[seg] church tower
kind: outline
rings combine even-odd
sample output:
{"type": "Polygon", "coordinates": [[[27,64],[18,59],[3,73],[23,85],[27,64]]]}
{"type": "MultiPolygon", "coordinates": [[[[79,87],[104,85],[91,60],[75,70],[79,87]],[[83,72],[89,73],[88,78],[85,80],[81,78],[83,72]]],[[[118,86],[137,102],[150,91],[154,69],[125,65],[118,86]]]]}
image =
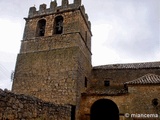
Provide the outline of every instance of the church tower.
{"type": "Polygon", "coordinates": [[[85,12],[85,8],[81,4],[81,0],[74,0],[75,3],[69,4],[68,0],[62,0],[62,6],[57,6],[56,0],[55,1],[51,1],[49,9],[48,7],[47,9],[46,4],[41,4],[38,11],[34,6],[30,8],[28,17],[25,18],[26,22],[23,39],[21,45],[20,53],[18,54],[12,90],[15,93],[28,95],[37,97],[43,100],[58,104],[68,104],[78,106],[81,97],[81,93],[84,92],[88,85],[88,81],[90,77],[92,67],[91,64],[91,35],[92,37],[91,29],[91,25],[87,15],[85,12]]]}

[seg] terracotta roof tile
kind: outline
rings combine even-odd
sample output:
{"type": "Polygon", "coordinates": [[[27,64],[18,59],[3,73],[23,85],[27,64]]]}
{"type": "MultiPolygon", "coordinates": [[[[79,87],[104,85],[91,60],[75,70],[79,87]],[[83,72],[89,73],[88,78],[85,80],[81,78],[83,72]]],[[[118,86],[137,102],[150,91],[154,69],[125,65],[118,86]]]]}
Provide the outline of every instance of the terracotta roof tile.
{"type": "Polygon", "coordinates": [[[146,75],[145,75],[139,78],[132,81],[127,82],[124,84],[131,85],[140,85],[153,84],[160,84],[160,76],[158,75],[152,74],[148,74],[146,75]]]}
{"type": "Polygon", "coordinates": [[[114,88],[103,88],[99,89],[95,88],[90,88],[84,93],[81,94],[86,95],[98,95],[98,96],[102,95],[106,95],[111,96],[109,95],[115,96],[125,94],[129,92],[123,88],[119,89],[118,87],[118,89],[114,88]]]}
{"type": "Polygon", "coordinates": [[[108,65],[96,66],[92,68],[94,69],[133,69],[148,68],[160,68],[160,62],[148,62],[144,63],[136,63],[122,64],[112,64],[108,65]]]}

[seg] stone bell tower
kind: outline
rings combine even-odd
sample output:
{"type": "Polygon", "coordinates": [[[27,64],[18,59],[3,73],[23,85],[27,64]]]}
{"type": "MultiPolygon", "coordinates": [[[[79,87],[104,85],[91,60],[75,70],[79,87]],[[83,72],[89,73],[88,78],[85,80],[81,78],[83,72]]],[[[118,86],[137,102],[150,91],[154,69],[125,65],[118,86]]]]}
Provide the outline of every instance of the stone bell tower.
{"type": "Polygon", "coordinates": [[[56,0],[55,1],[51,1],[49,9],[48,7],[47,9],[46,4],[41,4],[38,11],[34,6],[30,8],[28,17],[25,18],[26,22],[23,39],[21,45],[20,53],[18,54],[12,91],[19,94],[24,94],[37,97],[45,101],[52,102],[58,104],[69,104],[77,106],[79,102],[82,92],[86,89],[92,68],[91,63],[91,25],[85,12],[85,8],[81,4],[81,0],[74,0],[74,3],[70,4],[69,5],[68,0],[62,0],[62,6],[57,6],[56,0]]]}

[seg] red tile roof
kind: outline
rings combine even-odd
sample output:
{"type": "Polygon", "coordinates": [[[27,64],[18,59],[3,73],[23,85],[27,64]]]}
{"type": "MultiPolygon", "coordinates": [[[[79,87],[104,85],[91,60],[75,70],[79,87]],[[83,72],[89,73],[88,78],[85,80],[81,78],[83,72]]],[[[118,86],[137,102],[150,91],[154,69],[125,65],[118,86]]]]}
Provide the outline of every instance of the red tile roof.
{"type": "Polygon", "coordinates": [[[112,64],[108,65],[96,66],[92,68],[94,69],[134,69],[149,68],[160,68],[160,62],[148,62],[144,63],[136,63],[122,64],[112,64]]]}
{"type": "Polygon", "coordinates": [[[140,85],[153,84],[160,84],[160,76],[158,75],[152,74],[148,74],[146,75],[145,75],[139,78],[132,81],[127,82],[124,84],[131,85],[140,85]]]}
{"type": "Polygon", "coordinates": [[[91,88],[87,89],[85,93],[83,93],[81,94],[85,96],[86,95],[90,95],[93,96],[91,95],[104,96],[102,95],[109,96],[116,96],[124,94],[127,94],[128,92],[126,89],[122,88],[116,88],[107,87],[103,87],[99,88],[98,89],[96,88],[91,88]]]}

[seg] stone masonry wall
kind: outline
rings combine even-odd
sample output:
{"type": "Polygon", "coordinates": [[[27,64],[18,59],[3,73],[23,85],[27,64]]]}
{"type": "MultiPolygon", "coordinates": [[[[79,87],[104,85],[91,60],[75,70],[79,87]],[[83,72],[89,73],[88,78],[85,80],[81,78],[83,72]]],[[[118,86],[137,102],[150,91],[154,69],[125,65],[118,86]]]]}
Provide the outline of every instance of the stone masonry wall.
{"type": "Polygon", "coordinates": [[[153,106],[152,101],[153,99],[157,99],[160,100],[160,86],[158,85],[137,85],[139,86],[134,85],[132,86],[128,86],[128,93],[126,94],[121,95],[117,96],[98,95],[92,95],[82,96],[81,108],[81,115],[80,119],[83,120],[90,120],[90,112],[92,104],[98,100],[103,99],[108,99],[113,101],[117,106],[119,110],[120,116],[120,120],[135,120],[137,119],[131,118],[127,118],[123,115],[125,115],[125,113],[134,114],[159,114],[159,118],[149,118],[146,120],[159,120],[160,118],[160,104],[159,102],[157,107],[153,106]]]}
{"type": "Polygon", "coordinates": [[[69,34],[57,35],[46,37],[37,37],[34,39],[26,40],[22,41],[21,50],[20,54],[21,53],[26,53],[35,52],[48,51],[56,49],[61,49],[61,48],[63,49],[71,47],[75,47],[75,46],[79,47],[84,54],[86,58],[90,63],[91,59],[91,54],[86,47],[85,43],[84,43],[82,38],[80,34],[79,33],[75,33],[73,34],[69,34]]]}
{"type": "Polygon", "coordinates": [[[21,54],[18,56],[16,68],[15,76],[12,89],[14,93],[23,94],[34,96],[35,96],[41,99],[59,104],[76,104],[75,97],[76,99],[76,94],[75,92],[77,88],[76,84],[77,76],[77,66],[78,68],[77,59],[77,49],[78,48],[74,47],[73,48],[69,48],[63,49],[64,50],[59,49],[52,51],[47,51],[31,53],[21,54]]]}
{"type": "Polygon", "coordinates": [[[128,82],[126,81],[131,81],[143,76],[150,73],[151,74],[153,74],[160,75],[160,69],[158,68],[142,68],[140,69],[93,69],[92,73],[93,77],[92,81],[91,82],[91,86],[104,86],[104,81],[106,80],[110,81],[110,85],[113,86],[121,86],[121,84],[123,88],[123,83],[128,82]]]}
{"type": "Polygon", "coordinates": [[[90,80],[92,66],[91,65],[91,38],[92,34],[90,21],[88,21],[88,16],[85,12],[85,8],[81,4],[81,0],[74,0],[74,4],[68,4],[67,0],[62,0],[62,6],[57,6],[56,0],[52,1],[48,9],[45,3],[40,6],[38,11],[35,7],[31,7],[29,13],[28,18],[25,18],[26,22],[21,48],[20,52],[17,58],[17,60],[12,90],[15,93],[29,95],[34,96],[43,100],[51,102],[58,104],[70,104],[76,107],[76,120],[77,118],[78,112],[81,95],[81,92],[84,92],[86,88],[85,83],[86,78],[90,80]],[[63,18],[63,30],[61,34],[57,34],[56,31],[57,22],[56,18],[60,16],[63,18]],[[39,22],[42,20],[46,21],[44,29],[44,35],[39,35],[39,22]]]}
{"type": "Polygon", "coordinates": [[[71,114],[71,106],[67,106],[56,105],[52,103],[47,102],[43,102],[43,101],[34,97],[32,97],[24,95],[17,95],[6,90],[5,91],[1,90],[0,91],[0,120],[70,120],[71,114]]]}
{"type": "Polygon", "coordinates": [[[17,60],[14,78],[12,90],[15,93],[24,94],[34,96],[41,99],[59,104],[68,104],[77,105],[77,99],[80,99],[80,93],[85,90],[84,83],[85,77],[89,78],[92,69],[91,64],[91,35],[90,26],[87,15],[83,6],[80,6],[73,9],[68,8],[67,10],[62,8],[55,8],[59,10],[53,11],[49,14],[45,8],[46,13],[41,11],[42,7],[46,8],[45,5],[41,5],[39,10],[34,15],[30,15],[26,18],[26,22],[23,40],[22,39],[21,49],[19,54],[17,60]],[[58,16],[62,16],[64,20],[63,21],[63,30],[62,34],[55,34],[54,29],[55,18],[58,16]],[[46,19],[46,25],[45,32],[44,36],[36,36],[37,22],[42,19],[46,19]],[[39,14],[42,12],[44,14],[39,14]],[[82,86],[78,85],[82,84],[82,86]]]}

